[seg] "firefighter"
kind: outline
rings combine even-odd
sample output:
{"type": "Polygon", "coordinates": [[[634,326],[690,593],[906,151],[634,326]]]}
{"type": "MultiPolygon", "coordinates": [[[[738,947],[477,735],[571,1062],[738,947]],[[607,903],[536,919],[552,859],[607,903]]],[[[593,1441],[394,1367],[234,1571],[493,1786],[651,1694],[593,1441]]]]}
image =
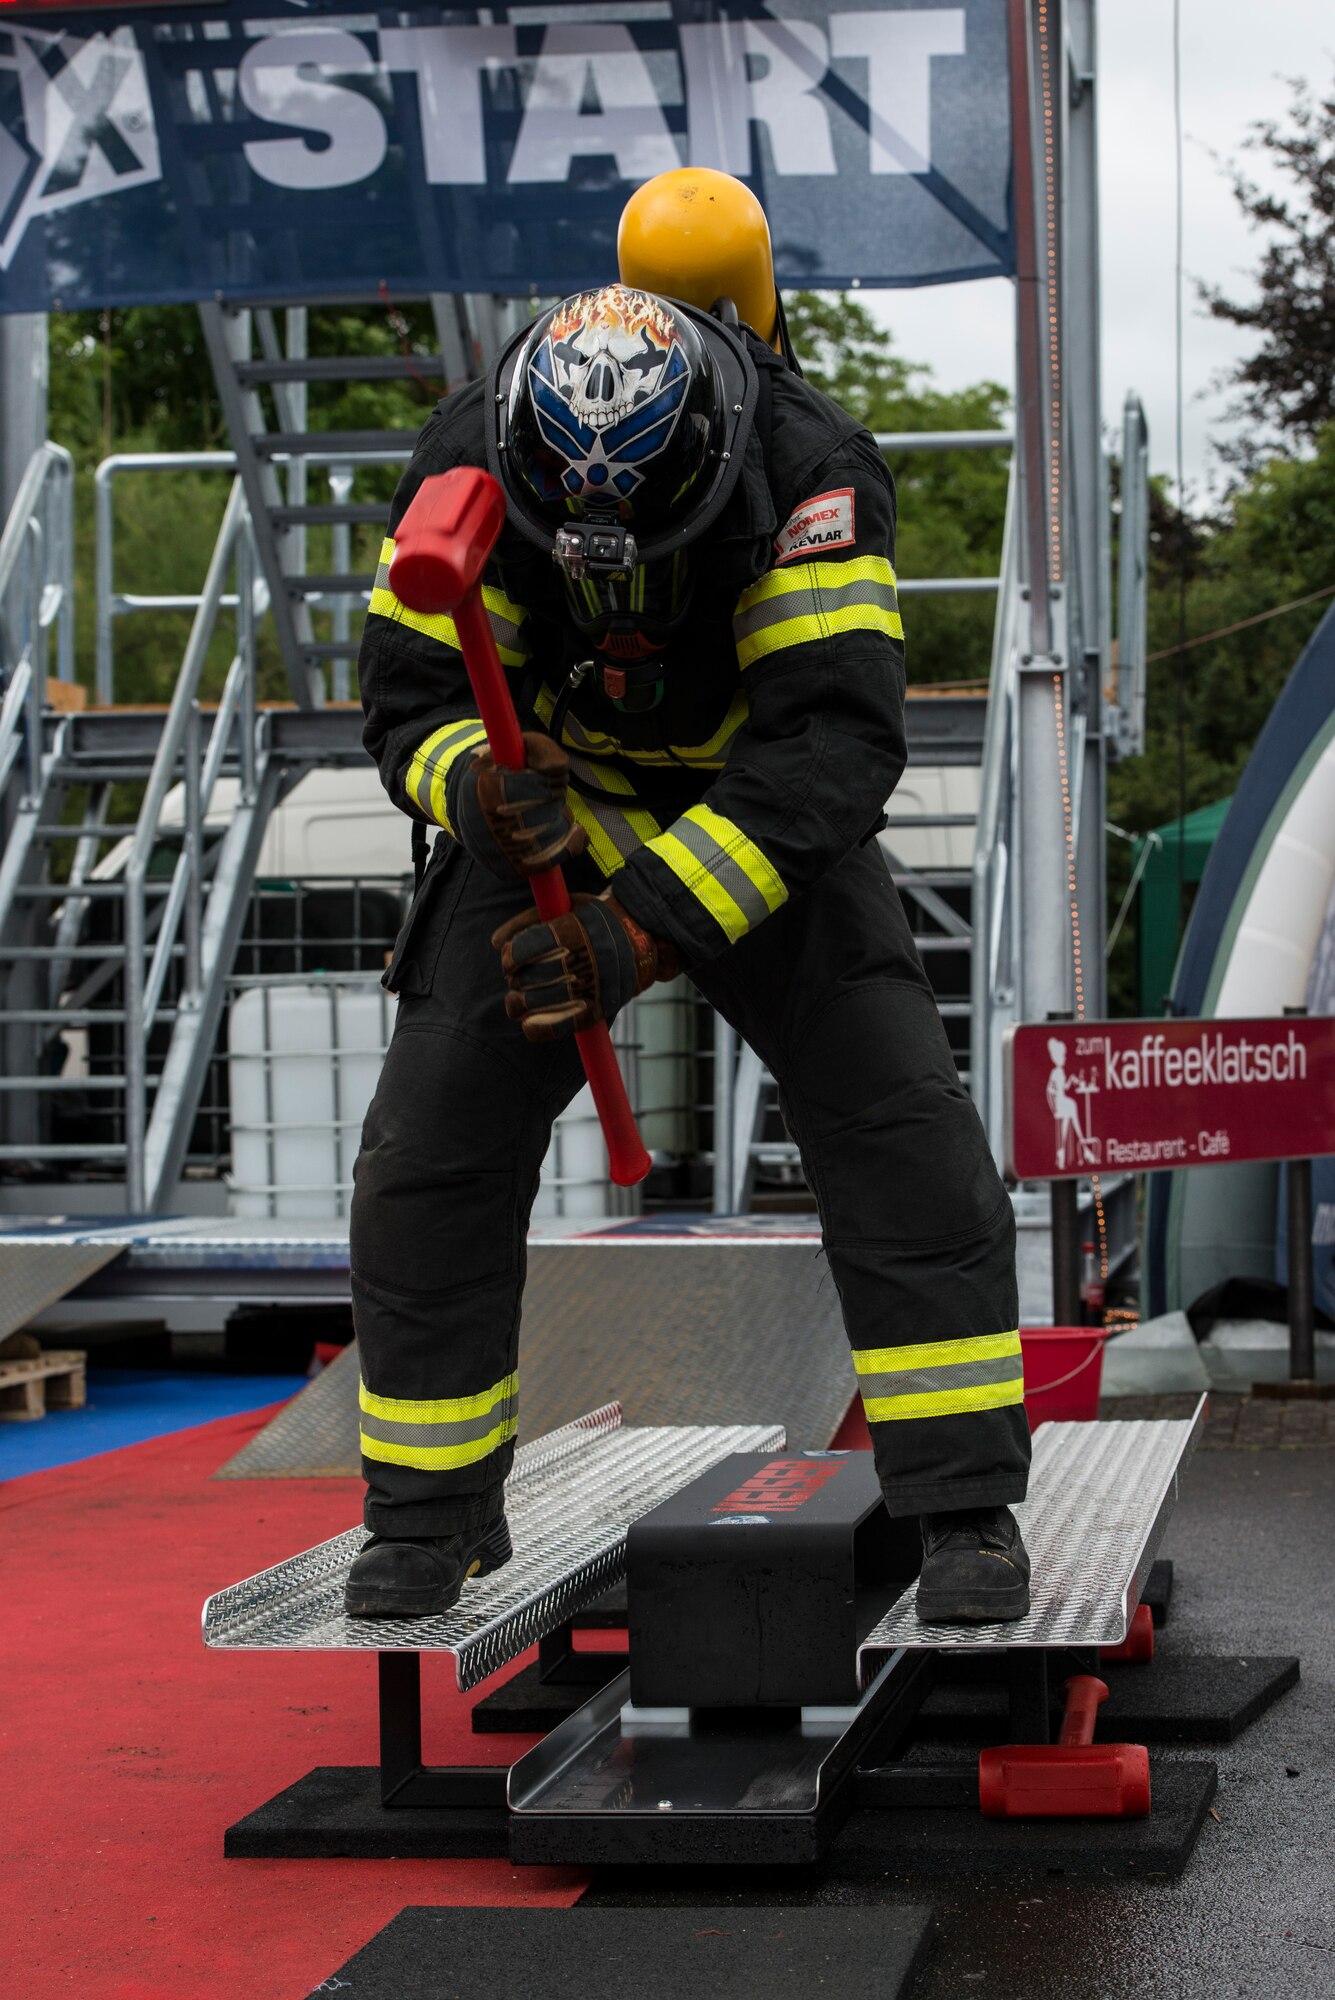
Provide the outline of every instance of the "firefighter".
{"type": "Polygon", "coordinates": [[[1009,1504],[1025,1496],[1028,1465],[1011,1207],[955,1064],[876,835],[905,762],[904,657],[894,572],[895,491],[874,440],[790,366],[763,213],[746,187],[723,174],[683,171],[642,188],[622,220],[622,282],[562,301],[509,343],[489,380],[445,397],[426,425],[394,500],[359,659],[366,742],[393,802],[436,838],[384,982],[399,996],[396,1025],[356,1166],[350,1245],[369,1541],[350,1570],[346,1607],[355,1616],[408,1617],[447,1610],[468,1577],[495,1569],[511,1552],[502,1503],[517,1424],[526,1227],[553,1121],[583,1082],[573,1035],[682,969],[770,1067],[818,1207],[889,1512],[921,1518],[924,1553],[917,1608],[925,1620],[1012,1620],[1028,1609],[1028,1559],[1009,1504]],[[509,513],[482,592],[525,730],[526,770],[498,770],[488,753],[451,619],[409,611],[388,582],[397,528],[422,480],[458,465],[488,465],[504,485],[509,513]],[[559,860],[575,893],[571,914],[544,924],[533,906],[528,877],[559,860]]]}

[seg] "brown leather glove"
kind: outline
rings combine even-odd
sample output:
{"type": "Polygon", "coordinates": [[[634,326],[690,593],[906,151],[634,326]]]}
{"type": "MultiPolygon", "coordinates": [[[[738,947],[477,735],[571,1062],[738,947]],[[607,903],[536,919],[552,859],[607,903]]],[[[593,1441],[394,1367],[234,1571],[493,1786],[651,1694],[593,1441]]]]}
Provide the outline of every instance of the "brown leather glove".
{"type": "Polygon", "coordinates": [[[506,1016],[520,1024],[526,1037],[533,1042],[555,1041],[605,1020],[608,1024],[631,998],[657,981],[674,977],[679,967],[675,946],[646,932],[607,890],[601,896],[574,895],[571,911],[547,924],[535,910],[524,911],[494,932],[492,944],[500,952],[507,989],[505,1001],[506,1016]]]}
{"type": "Polygon", "coordinates": [[[564,751],[551,739],[537,732],[523,733],[527,767],[519,772],[497,766],[488,748],[455,760],[445,784],[448,818],[463,848],[492,874],[506,881],[527,877],[582,854],[588,845],[588,832],[574,821],[566,799],[570,765],[564,751]]]}

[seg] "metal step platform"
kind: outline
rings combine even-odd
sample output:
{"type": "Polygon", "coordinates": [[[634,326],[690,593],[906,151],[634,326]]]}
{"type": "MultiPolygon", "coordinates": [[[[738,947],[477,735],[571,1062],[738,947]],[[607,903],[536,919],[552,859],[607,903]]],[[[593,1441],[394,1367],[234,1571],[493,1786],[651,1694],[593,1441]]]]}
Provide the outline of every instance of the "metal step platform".
{"type": "Polygon", "coordinates": [[[469,1689],[526,1650],[621,1577],[629,1523],[733,1452],[777,1450],[784,1442],[781,1425],[623,1428],[621,1406],[612,1403],[518,1450],[505,1501],[515,1555],[502,1569],[469,1583],[458,1607],[439,1617],[396,1622],[348,1617],[341,1607],[347,1571],[369,1536],[359,1527],[209,1597],[203,1611],[204,1644],[230,1650],[306,1650],[443,1651],[452,1656],[459,1688],[469,1689]]]}
{"type": "Polygon", "coordinates": [[[1178,1493],[1180,1479],[1199,1442],[1205,1420],[1206,1398],[1202,1395],[1191,1418],[1184,1421],[1051,1422],[1035,1435],[1028,1498],[1014,1507],[1033,1565],[1032,1603],[1029,1615],[1013,1623],[947,1628],[924,1626],[917,1618],[910,1591],[901,1596],[859,1647],[860,1673],[867,1680],[899,1649],[929,1647],[936,1651],[1116,1646],[1124,1641],[1178,1493]]]}

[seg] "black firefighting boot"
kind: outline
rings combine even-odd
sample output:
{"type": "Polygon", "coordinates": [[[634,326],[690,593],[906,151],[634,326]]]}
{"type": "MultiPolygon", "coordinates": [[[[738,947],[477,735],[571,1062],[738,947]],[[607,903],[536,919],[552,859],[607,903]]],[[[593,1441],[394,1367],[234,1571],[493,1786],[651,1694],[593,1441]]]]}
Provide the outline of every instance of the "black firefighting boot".
{"type": "Polygon", "coordinates": [[[1020,1619],[1029,1609],[1030,1561],[1017,1523],[1008,1507],[995,1506],[920,1516],[924,1556],[916,1598],[917,1617],[931,1623],[987,1623],[1020,1619]]]}
{"type": "Polygon", "coordinates": [[[345,1590],[345,1611],[351,1616],[370,1618],[412,1618],[440,1614],[456,1604],[466,1580],[492,1572],[510,1559],[512,1547],[507,1523],[503,1512],[488,1522],[456,1534],[432,1538],[398,1539],[374,1535],[358,1554],[349,1573],[345,1590]]]}

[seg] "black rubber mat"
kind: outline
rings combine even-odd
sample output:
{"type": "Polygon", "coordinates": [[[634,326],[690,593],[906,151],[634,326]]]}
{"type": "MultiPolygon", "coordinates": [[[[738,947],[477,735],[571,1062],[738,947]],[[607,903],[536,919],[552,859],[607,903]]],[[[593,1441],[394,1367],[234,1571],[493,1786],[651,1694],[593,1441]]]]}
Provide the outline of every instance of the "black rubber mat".
{"type": "MultiPolygon", "coordinates": [[[[1299,1662],[1294,1656],[1201,1656],[1160,1657],[1145,1665],[1103,1665],[1099,1670],[1109,1689],[1109,1700],[1098,1710],[1097,1741],[1168,1742],[1231,1742],[1299,1681],[1299,1662]]],[[[936,1687],[920,1712],[914,1734],[922,1740],[995,1742],[1007,1739],[1006,1690],[997,1684],[965,1684],[936,1687]]]]}
{"type": "MultiPolygon", "coordinates": [[[[682,1243],[533,1244],[530,1249],[520,1348],[520,1441],[532,1440],[598,1406],[620,1399],[627,1425],[782,1422],[793,1447],[823,1448],[831,1442],[854,1394],[855,1382],[836,1291],[817,1242],[724,1244],[703,1239],[682,1243]]],[[[217,1473],[224,1478],[351,1476],[361,1471],[357,1445],[357,1363],[355,1346],[346,1350],[217,1473]]]]}
{"type": "Polygon", "coordinates": [[[522,1909],[407,1908],[325,1982],[330,1990],[347,1991],[358,2000],[542,2000],[621,2000],[635,1993],[661,2000],[753,2000],[770,1993],[875,1995],[875,2000],[898,2000],[928,1949],[933,1920],[929,1907],[913,1904],[878,1908],[717,1907],[522,1909]]]}
{"type": "Polygon", "coordinates": [[[224,1833],[225,1858],[300,1858],[503,1857],[508,1849],[508,1817],[503,1807],[462,1809],[419,1807],[384,1808],[381,1798],[381,1773],[378,1767],[318,1767],[231,1826],[224,1833]]]}

